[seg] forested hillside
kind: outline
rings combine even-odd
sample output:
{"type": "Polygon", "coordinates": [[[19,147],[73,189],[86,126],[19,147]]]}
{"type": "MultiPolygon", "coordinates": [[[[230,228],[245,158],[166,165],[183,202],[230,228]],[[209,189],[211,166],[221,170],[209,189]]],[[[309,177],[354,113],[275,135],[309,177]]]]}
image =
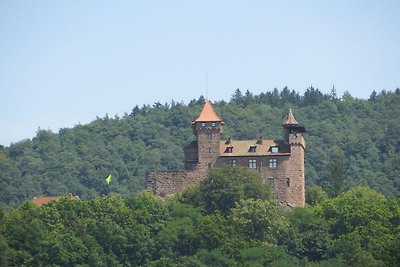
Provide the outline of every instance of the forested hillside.
{"type": "MultiPolygon", "coordinates": [[[[122,116],[98,118],[89,124],[62,129],[57,133],[40,129],[32,140],[24,140],[6,147],[0,146],[0,205],[4,207],[15,206],[29,198],[41,195],[64,195],[71,193],[78,195],[84,200],[114,192],[126,196],[143,191],[145,172],[156,169],[170,170],[183,168],[183,146],[194,139],[191,128],[191,121],[199,114],[205,98],[201,97],[187,104],[173,102],[164,104],[158,103],[133,108],[131,112],[122,116]],[[109,187],[104,180],[110,172],[114,177],[109,187]]],[[[303,95],[285,88],[255,95],[248,91],[243,93],[237,88],[229,102],[222,101],[213,103],[215,110],[225,122],[225,132],[223,138],[245,139],[250,138],[255,139],[261,136],[268,139],[281,138],[282,129],[281,124],[290,107],[298,122],[307,128],[306,141],[306,186],[318,184],[324,187],[330,195],[335,196],[345,189],[358,185],[367,185],[389,197],[400,192],[400,89],[390,92],[383,91],[379,93],[373,92],[368,100],[355,99],[348,92],[339,98],[333,89],[331,94],[323,94],[317,89],[309,87],[303,95]]]]}
{"type": "Polygon", "coordinates": [[[65,200],[48,204],[38,208],[31,202],[26,202],[17,208],[4,212],[0,208],[0,266],[183,266],[239,266],[280,266],[336,267],[343,266],[400,266],[400,198],[387,197],[367,187],[355,187],[330,199],[319,186],[308,190],[309,206],[285,211],[275,203],[270,186],[262,183],[258,173],[245,167],[226,166],[221,169],[213,169],[208,176],[200,185],[172,198],[160,199],[146,192],[128,197],[112,194],[87,201],[75,201],[65,200]]]}

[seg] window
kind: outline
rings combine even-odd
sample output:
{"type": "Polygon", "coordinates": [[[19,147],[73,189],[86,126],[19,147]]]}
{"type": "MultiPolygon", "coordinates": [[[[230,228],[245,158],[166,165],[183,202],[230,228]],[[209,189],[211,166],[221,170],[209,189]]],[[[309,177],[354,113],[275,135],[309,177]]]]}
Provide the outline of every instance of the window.
{"type": "Polygon", "coordinates": [[[249,151],[250,152],[256,152],[256,146],[250,146],[249,151]]]}
{"type": "Polygon", "coordinates": [[[236,159],[229,159],[228,162],[229,164],[235,166],[236,164],[236,159]]]}
{"type": "Polygon", "coordinates": [[[211,148],[208,148],[208,153],[211,153],[211,148]]]}
{"type": "Polygon", "coordinates": [[[215,127],[216,125],[216,123],[214,122],[212,122],[212,127],[215,127]]]}
{"type": "Polygon", "coordinates": [[[269,179],[268,177],[268,182],[273,189],[274,185],[274,178],[270,177],[269,179]]]}
{"type": "Polygon", "coordinates": [[[269,168],[274,169],[277,167],[277,159],[273,158],[271,159],[269,159],[269,168]]]}
{"type": "Polygon", "coordinates": [[[227,147],[226,149],[226,153],[232,153],[233,151],[233,147],[227,147]]]}
{"type": "Polygon", "coordinates": [[[271,148],[271,153],[278,153],[278,147],[276,146],[272,147],[271,148]]]}
{"type": "Polygon", "coordinates": [[[202,122],[201,125],[203,127],[207,126],[206,125],[205,122],[202,122]]]}
{"type": "Polygon", "coordinates": [[[287,187],[290,187],[290,178],[286,178],[286,183],[287,187]]]}
{"type": "Polygon", "coordinates": [[[249,159],[249,168],[255,169],[256,167],[257,169],[257,160],[255,159],[249,159]]]}
{"type": "Polygon", "coordinates": [[[212,165],[211,163],[208,163],[208,168],[211,169],[212,165]]]}
{"type": "Polygon", "coordinates": [[[207,132],[206,135],[206,139],[212,139],[212,133],[211,132],[207,132]]]}

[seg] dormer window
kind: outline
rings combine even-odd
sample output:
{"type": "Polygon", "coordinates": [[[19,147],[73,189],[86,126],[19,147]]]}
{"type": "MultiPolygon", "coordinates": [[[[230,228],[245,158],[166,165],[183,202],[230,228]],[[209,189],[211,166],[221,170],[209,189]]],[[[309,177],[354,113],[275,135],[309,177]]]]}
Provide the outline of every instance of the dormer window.
{"type": "Polygon", "coordinates": [[[278,146],[274,146],[272,147],[271,148],[271,153],[278,153],[278,146]]]}
{"type": "Polygon", "coordinates": [[[250,152],[256,152],[256,146],[250,146],[249,151],[250,152]]]}
{"type": "Polygon", "coordinates": [[[233,149],[233,147],[232,146],[228,146],[225,151],[227,153],[232,153],[233,149]]]}

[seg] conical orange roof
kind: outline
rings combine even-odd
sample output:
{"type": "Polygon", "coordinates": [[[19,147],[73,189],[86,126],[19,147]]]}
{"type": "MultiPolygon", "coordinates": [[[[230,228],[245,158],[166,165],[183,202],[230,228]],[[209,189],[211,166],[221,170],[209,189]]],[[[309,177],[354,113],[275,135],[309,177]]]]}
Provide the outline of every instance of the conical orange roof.
{"type": "Polygon", "coordinates": [[[212,106],[210,101],[208,99],[205,103],[203,108],[198,118],[193,121],[196,122],[222,122],[222,121],[216,113],[212,106]]]}
{"type": "Polygon", "coordinates": [[[282,125],[298,125],[298,123],[295,118],[293,114],[292,115],[292,111],[290,108],[288,115],[287,114],[287,119],[284,121],[282,125]]]}

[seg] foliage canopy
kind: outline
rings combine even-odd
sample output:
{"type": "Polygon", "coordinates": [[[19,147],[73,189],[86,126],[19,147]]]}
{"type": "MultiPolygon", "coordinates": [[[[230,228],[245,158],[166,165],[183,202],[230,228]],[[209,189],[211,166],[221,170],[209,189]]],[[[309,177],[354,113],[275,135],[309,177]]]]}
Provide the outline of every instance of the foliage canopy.
{"type": "MultiPolygon", "coordinates": [[[[204,103],[204,96],[187,104],[175,102],[134,107],[131,113],[111,118],[107,115],[88,124],[60,129],[58,133],[40,129],[32,140],[24,140],[6,147],[0,146],[0,205],[4,208],[13,207],[35,196],[64,196],[70,193],[78,195],[83,199],[90,199],[113,192],[126,196],[140,192],[145,186],[145,172],[153,170],[168,170],[183,169],[183,153],[182,148],[194,138],[190,126],[192,121],[199,113],[204,103]],[[105,183],[105,179],[110,172],[114,178],[109,186],[105,183]]],[[[286,87],[281,90],[276,89],[255,95],[248,91],[243,93],[237,88],[229,102],[220,101],[213,104],[218,114],[225,122],[225,132],[223,138],[246,139],[256,139],[260,136],[270,139],[281,139],[281,122],[291,107],[298,121],[306,127],[306,186],[320,185],[332,196],[357,185],[366,185],[388,196],[396,195],[400,190],[400,88],[393,92],[383,91],[379,93],[373,92],[368,100],[353,98],[348,92],[340,98],[334,92],[325,95],[318,89],[311,87],[302,95],[286,87]]]]}

